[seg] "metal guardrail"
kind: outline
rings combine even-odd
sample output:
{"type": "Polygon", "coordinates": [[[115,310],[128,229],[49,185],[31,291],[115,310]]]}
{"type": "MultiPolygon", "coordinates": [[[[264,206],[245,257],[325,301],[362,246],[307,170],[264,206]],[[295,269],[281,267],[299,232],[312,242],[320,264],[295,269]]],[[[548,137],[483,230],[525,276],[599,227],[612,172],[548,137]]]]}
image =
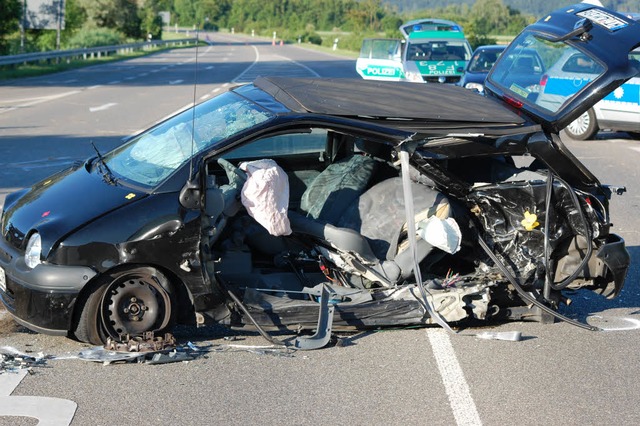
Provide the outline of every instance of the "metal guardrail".
{"type": "Polygon", "coordinates": [[[153,47],[162,46],[181,46],[195,44],[199,41],[195,38],[186,38],[188,39],[164,40],[155,40],[148,42],[126,44],[109,46],[103,46],[88,48],[30,53],[6,56],[0,56],[0,66],[6,65],[19,64],[31,62],[48,61],[55,59],[68,58],[75,58],[88,59],[105,56],[115,53],[122,54],[138,50],[147,50],[153,47]]]}

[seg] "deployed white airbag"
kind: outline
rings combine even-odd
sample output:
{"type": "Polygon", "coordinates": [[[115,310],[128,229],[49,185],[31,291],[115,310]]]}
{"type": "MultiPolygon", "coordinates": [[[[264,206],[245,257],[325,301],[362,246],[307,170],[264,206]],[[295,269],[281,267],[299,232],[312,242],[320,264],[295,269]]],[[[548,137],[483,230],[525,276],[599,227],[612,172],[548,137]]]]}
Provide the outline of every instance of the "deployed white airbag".
{"type": "Polygon", "coordinates": [[[456,221],[451,217],[444,219],[439,218],[435,216],[432,216],[427,219],[416,223],[417,232],[417,236],[428,242],[433,246],[439,248],[448,253],[453,254],[460,250],[462,238],[460,229],[456,221]]]}
{"type": "Polygon", "coordinates": [[[288,235],[292,233],[287,213],[289,198],[289,184],[287,175],[284,171],[273,159],[263,159],[250,162],[244,162],[240,164],[240,168],[247,173],[247,179],[243,186],[241,193],[241,201],[248,213],[272,235],[277,236],[288,235]]]}

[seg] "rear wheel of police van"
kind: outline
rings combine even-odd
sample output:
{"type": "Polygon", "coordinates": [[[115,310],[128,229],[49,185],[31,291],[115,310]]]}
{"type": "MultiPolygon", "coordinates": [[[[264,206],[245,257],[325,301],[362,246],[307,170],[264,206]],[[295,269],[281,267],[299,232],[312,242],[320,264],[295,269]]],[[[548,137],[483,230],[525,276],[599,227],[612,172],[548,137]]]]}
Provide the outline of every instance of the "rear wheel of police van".
{"type": "Polygon", "coordinates": [[[597,120],[593,109],[589,109],[571,123],[564,129],[569,137],[575,140],[584,140],[591,139],[597,133],[598,129],[597,120]]]}
{"type": "Polygon", "coordinates": [[[173,301],[173,292],[170,282],[161,272],[151,267],[139,267],[106,275],[87,296],[74,325],[73,334],[77,340],[99,345],[105,343],[108,337],[118,340],[124,335],[139,336],[146,332],[152,331],[160,333],[171,328],[174,322],[173,301]]]}

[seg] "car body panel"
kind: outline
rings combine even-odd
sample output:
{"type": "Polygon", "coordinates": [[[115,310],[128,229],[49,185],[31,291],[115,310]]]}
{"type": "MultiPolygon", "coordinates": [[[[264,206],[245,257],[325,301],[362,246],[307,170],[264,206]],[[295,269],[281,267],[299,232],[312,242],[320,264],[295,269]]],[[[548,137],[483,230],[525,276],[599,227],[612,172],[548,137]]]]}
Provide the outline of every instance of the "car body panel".
{"type": "MultiPolygon", "coordinates": [[[[595,130],[602,129],[607,129],[617,131],[627,131],[635,133],[640,132],[640,77],[634,77],[619,87],[614,90],[592,107],[596,118],[596,126],[595,130]]],[[[640,50],[633,51],[631,57],[640,58],[640,50]]]]}
{"type": "Polygon", "coordinates": [[[401,62],[402,40],[398,39],[365,39],[362,44],[359,56],[356,62],[356,70],[365,79],[396,81],[403,81],[405,78],[405,73],[401,62]]]}
{"type": "Polygon", "coordinates": [[[56,242],[90,220],[143,198],[146,194],[138,190],[105,184],[101,175],[90,173],[85,166],[79,165],[61,172],[34,185],[29,192],[16,200],[12,200],[5,206],[2,224],[2,232],[5,239],[9,239],[14,246],[23,248],[28,236],[22,230],[30,229],[42,232],[45,237],[43,243],[43,253],[45,258],[56,242]],[[88,197],[87,194],[100,194],[95,197],[88,197]],[[69,191],[68,187],[73,187],[76,191],[69,191]]]}

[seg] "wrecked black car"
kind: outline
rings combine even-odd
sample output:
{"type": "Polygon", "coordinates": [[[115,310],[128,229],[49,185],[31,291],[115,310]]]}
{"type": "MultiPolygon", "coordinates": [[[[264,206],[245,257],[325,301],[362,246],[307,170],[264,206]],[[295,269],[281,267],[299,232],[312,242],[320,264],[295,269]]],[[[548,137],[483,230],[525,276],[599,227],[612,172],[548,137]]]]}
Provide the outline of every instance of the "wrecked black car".
{"type": "Polygon", "coordinates": [[[518,35],[488,76],[485,97],[455,86],[402,84],[361,80],[261,78],[191,108],[130,139],[114,150],[89,159],[6,198],[1,224],[0,259],[0,299],[18,322],[38,332],[66,335],[92,343],[171,328],[176,323],[199,324],[214,321],[231,326],[286,330],[315,330],[322,340],[334,329],[494,320],[550,320],[563,317],[558,311],[572,290],[590,289],[612,299],[621,291],[630,260],[622,239],[611,232],[608,204],[612,193],[624,190],[604,185],[566,149],[557,132],[616,87],[639,72],[638,62],[629,60],[629,52],[640,44],[638,23],[599,7],[582,4],[554,12],[518,35]],[[597,72],[562,80],[562,70],[553,64],[571,51],[578,51],[596,64],[597,72]],[[531,76],[512,71],[521,53],[529,56],[533,50],[556,75],[544,74],[531,85],[531,76]]]}

